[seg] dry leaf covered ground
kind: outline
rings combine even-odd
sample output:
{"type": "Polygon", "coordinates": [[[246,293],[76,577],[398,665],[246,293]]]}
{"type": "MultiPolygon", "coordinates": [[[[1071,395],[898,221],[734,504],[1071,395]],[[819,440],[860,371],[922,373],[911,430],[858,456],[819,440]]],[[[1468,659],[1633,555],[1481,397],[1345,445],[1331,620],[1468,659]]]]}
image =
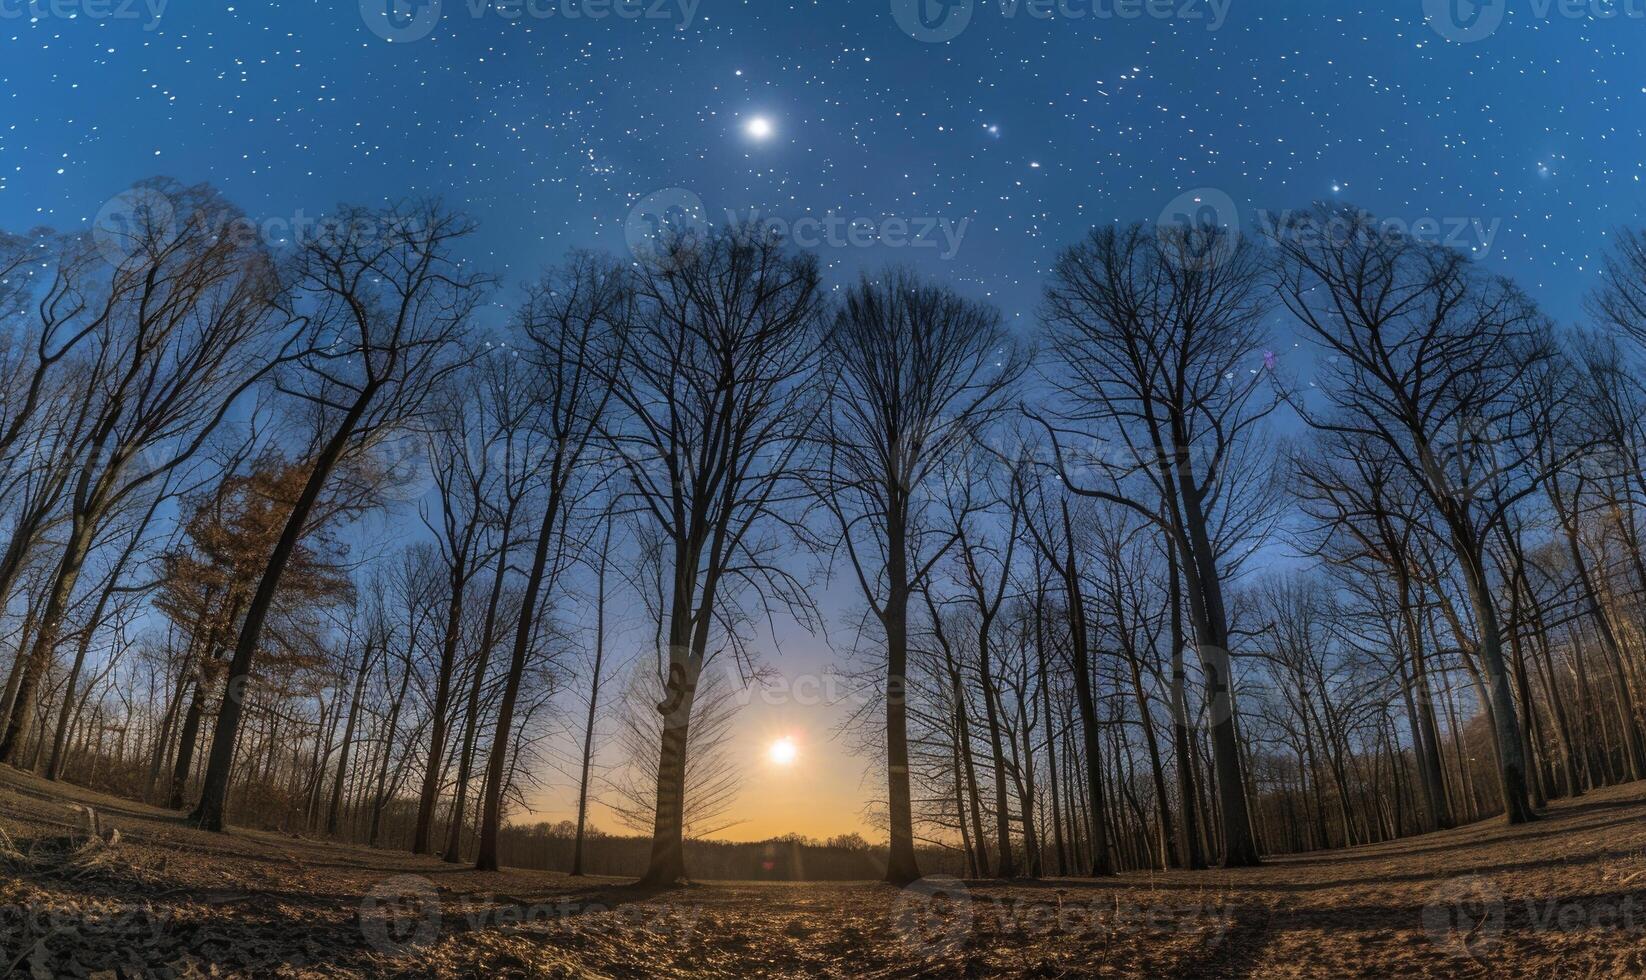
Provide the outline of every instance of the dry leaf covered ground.
{"type": "Polygon", "coordinates": [[[1035,883],[930,881],[904,891],[877,884],[706,883],[664,891],[640,890],[621,881],[522,871],[486,874],[407,855],[249,831],[217,836],[193,831],[168,812],[0,769],[0,976],[850,977],[989,976],[1059,977],[1646,976],[1646,786],[1619,787],[1554,807],[1536,824],[1512,829],[1493,822],[1391,844],[1269,862],[1264,868],[1235,872],[1132,874],[1100,883],[1067,878],[1035,883]]]}

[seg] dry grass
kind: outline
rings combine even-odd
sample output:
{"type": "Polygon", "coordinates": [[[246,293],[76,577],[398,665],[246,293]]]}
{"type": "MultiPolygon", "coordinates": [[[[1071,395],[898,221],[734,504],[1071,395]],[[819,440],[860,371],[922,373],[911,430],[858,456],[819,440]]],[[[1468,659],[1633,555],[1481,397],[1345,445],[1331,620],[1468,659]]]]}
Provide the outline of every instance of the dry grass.
{"type": "Polygon", "coordinates": [[[490,875],[426,859],[257,832],[207,835],[183,826],[174,814],[0,770],[0,967],[25,976],[851,977],[996,976],[1051,977],[1646,976],[1646,786],[1620,787],[1555,807],[1543,821],[1517,829],[1490,823],[1390,844],[1283,860],[1240,872],[1131,874],[1109,881],[939,882],[904,891],[873,883],[820,884],[709,883],[658,892],[611,880],[519,871],[490,875]]]}

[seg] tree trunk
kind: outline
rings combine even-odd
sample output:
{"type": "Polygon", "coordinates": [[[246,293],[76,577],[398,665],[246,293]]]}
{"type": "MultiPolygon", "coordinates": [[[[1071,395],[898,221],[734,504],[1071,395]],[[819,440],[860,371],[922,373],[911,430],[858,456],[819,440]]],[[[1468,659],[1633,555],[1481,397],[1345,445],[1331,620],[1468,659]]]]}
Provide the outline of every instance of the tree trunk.
{"type": "Polygon", "coordinates": [[[63,620],[91,543],[94,521],[92,515],[77,509],[73,519],[71,530],[53,580],[53,584],[17,688],[9,721],[0,740],[0,762],[15,765],[34,724],[39,690],[59,638],[63,620]]]}
{"type": "Polygon", "coordinates": [[[1058,787],[1059,779],[1056,750],[1056,734],[1050,694],[1050,678],[1045,642],[1045,635],[1042,605],[1038,600],[1035,605],[1037,662],[1042,700],[1042,708],[1045,720],[1052,828],[1059,876],[1068,875],[1068,864],[1063,832],[1061,810],[1058,787]]]}
{"type": "Polygon", "coordinates": [[[202,829],[220,833],[224,829],[228,794],[247,685],[265,621],[275,599],[286,565],[302,536],[311,513],[325,485],[377,391],[377,385],[367,385],[360,394],[317,459],[277,541],[246,615],[228,671],[227,692],[216,724],[200,800],[189,819],[202,829]]]}
{"type": "Polygon", "coordinates": [[[550,553],[559,522],[563,490],[563,450],[557,453],[551,468],[551,488],[540,527],[514,638],[510,665],[506,680],[484,785],[476,870],[498,871],[497,849],[509,736],[536,618],[537,606],[545,580],[550,553]]]}
{"type": "Polygon", "coordinates": [[[467,539],[454,547],[449,582],[451,590],[436,682],[435,700],[432,709],[430,746],[420,793],[412,846],[414,854],[432,853],[433,818],[439,793],[443,754],[447,737],[447,717],[450,699],[451,677],[455,662],[468,576],[466,563],[468,543],[467,539]]]}
{"type": "Polygon", "coordinates": [[[1080,714],[1085,762],[1088,812],[1086,816],[1091,830],[1090,874],[1096,878],[1114,874],[1104,814],[1104,791],[1101,766],[1102,754],[1096,711],[1096,699],[1092,684],[1084,606],[1071,521],[1066,500],[1063,500],[1061,515],[1067,550],[1064,572],[1069,612],[1069,629],[1078,709],[1080,714]]]}
{"type": "Polygon", "coordinates": [[[1537,819],[1528,799],[1528,790],[1521,738],[1502,649],[1497,614],[1486,577],[1481,548],[1461,517],[1449,522],[1480,634],[1479,651],[1484,671],[1498,754],[1499,786],[1507,823],[1518,824],[1537,819]]]}
{"type": "Polygon", "coordinates": [[[349,763],[349,756],[357,724],[363,693],[372,655],[372,645],[369,637],[363,644],[362,657],[356,673],[356,677],[343,734],[338,750],[338,761],[325,826],[326,835],[335,837],[338,832],[346,775],[349,763]]]}
{"type": "Polygon", "coordinates": [[[1010,831],[1011,818],[1007,782],[1007,763],[1004,755],[999,713],[991,667],[989,632],[992,618],[984,615],[979,628],[979,671],[985,705],[985,716],[994,771],[997,846],[1000,852],[998,873],[1001,878],[1010,879],[1016,876],[1016,866],[1010,831]]]}
{"type": "Polygon", "coordinates": [[[580,877],[583,872],[583,856],[592,755],[592,748],[604,657],[605,633],[606,576],[611,537],[611,518],[608,513],[598,572],[595,650],[588,708],[585,723],[579,784],[578,808],[571,875],[580,877]]]}
{"type": "Polygon", "coordinates": [[[887,576],[889,588],[882,616],[887,648],[886,714],[889,839],[889,850],[885,881],[895,885],[906,885],[921,878],[914,850],[912,803],[907,735],[907,630],[909,587],[906,531],[901,504],[894,504],[887,531],[887,576]]]}
{"type": "Polygon", "coordinates": [[[515,511],[512,503],[506,513],[503,524],[503,537],[496,559],[497,563],[486,609],[477,661],[466,705],[462,747],[460,753],[444,859],[447,863],[459,863],[462,859],[462,835],[466,820],[468,790],[471,779],[475,742],[479,721],[480,702],[494,642],[498,609],[508,569],[508,557],[512,549],[510,537],[515,511]]]}

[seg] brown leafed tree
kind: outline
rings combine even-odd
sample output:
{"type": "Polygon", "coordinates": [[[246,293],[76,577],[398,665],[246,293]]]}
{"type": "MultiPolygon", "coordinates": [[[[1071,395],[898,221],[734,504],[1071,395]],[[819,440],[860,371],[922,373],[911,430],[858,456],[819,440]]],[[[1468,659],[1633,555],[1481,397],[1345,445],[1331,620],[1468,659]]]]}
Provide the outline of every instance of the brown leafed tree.
{"type": "MultiPolygon", "coordinates": [[[[182,718],[167,805],[181,809],[186,782],[193,766],[200,728],[214,698],[225,693],[216,689],[222,674],[221,656],[262,573],[265,560],[283,530],[291,507],[308,477],[308,465],[266,453],[242,473],[229,473],[209,492],[195,496],[183,527],[184,541],[163,556],[163,580],[154,605],[189,636],[188,655],[176,695],[182,698],[185,684],[193,684],[188,707],[182,718]]],[[[284,619],[312,608],[351,601],[353,585],[342,566],[345,549],[327,533],[322,520],[295,546],[275,602],[276,629],[284,619]]],[[[329,514],[344,503],[327,499],[317,508],[329,514]]]]}
{"type": "Polygon", "coordinates": [[[421,415],[428,397],[461,362],[461,342],[487,280],[467,270],[453,253],[457,243],[474,229],[471,222],[434,204],[374,210],[342,208],[322,233],[302,243],[293,257],[285,316],[300,326],[302,341],[294,367],[282,375],[280,389],[306,408],[306,445],[301,456],[310,466],[247,606],[227,675],[231,692],[218,715],[200,801],[190,818],[205,830],[223,830],[243,705],[233,691],[249,682],[264,626],[293,553],[308,531],[317,506],[339,466],[421,415]]]}

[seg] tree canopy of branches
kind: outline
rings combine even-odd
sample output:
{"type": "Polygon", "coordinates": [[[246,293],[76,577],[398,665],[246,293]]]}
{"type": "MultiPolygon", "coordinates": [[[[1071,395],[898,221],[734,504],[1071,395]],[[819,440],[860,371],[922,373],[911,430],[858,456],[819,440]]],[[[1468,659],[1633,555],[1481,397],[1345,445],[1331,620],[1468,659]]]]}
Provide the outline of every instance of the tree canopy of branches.
{"type": "Polygon", "coordinates": [[[314,233],[276,248],[243,233],[240,214],[211,188],[149,182],[121,233],[0,235],[0,643],[9,654],[0,703],[0,760],[182,810],[210,830],[237,822],[431,854],[486,870],[521,861],[670,884],[690,873],[872,875],[902,885],[934,872],[1004,877],[1254,864],[1263,855],[1372,843],[1495,816],[1525,822],[1548,801],[1646,775],[1646,237],[1617,234],[1576,327],[1555,326],[1520,289],[1469,259],[1337,205],[1291,214],[1259,241],[1213,226],[1101,227],[1063,251],[1045,280],[1037,331],[1010,329],[996,308],[903,267],[829,287],[818,262],[764,227],[669,231],[633,262],[576,251],[493,307],[491,281],[466,258],[473,222],[434,203],[340,209],[314,233]],[[837,732],[868,760],[864,824],[822,847],[793,835],[741,848],[719,841],[744,819],[745,701],[821,664],[783,662],[796,631],[822,632],[825,610],[847,627],[822,639],[856,685],[837,732]]]}

